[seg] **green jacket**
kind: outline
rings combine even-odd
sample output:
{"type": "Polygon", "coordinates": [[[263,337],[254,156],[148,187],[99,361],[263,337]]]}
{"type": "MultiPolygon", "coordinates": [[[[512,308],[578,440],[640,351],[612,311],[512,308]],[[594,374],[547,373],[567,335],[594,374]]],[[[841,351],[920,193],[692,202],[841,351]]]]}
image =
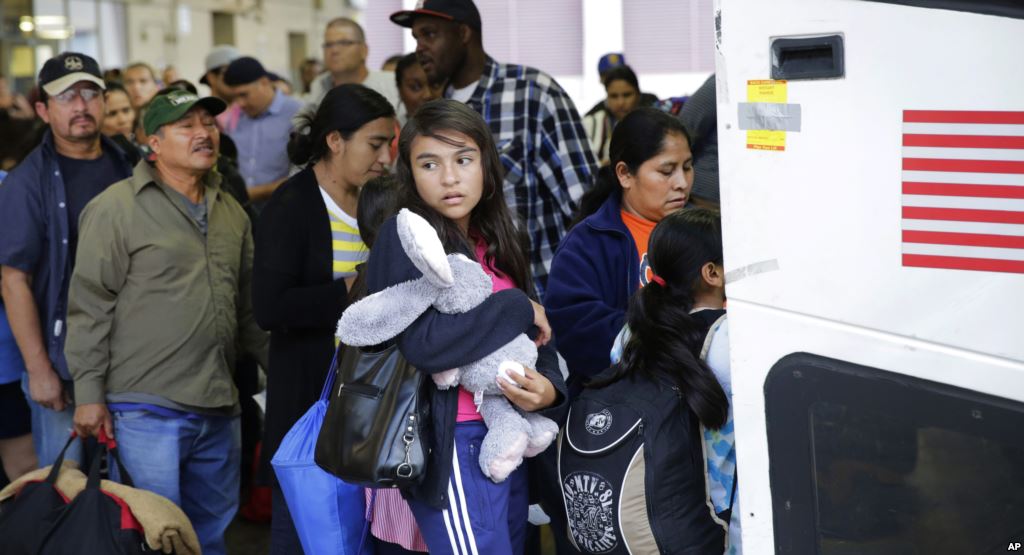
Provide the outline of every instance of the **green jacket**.
{"type": "Polygon", "coordinates": [[[103,403],[110,393],[140,393],[154,395],[182,405],[206,409],[224,409],[237,406],[238,396],[232,377],[238,349],[253,354],[265,369],[268,337],[256,324],[252,314],[251,291],[253,244],[250,221],[237,201],[220,189],[218,175],[211,173],[204,178],[208,225],[206,237],[186,210],[183,197],[158,180],[155,170],[144,160],[136,166],[132,177],[114,184],[88,204],[81,215],[77,258],[69,289],[68,329],[65,352],[74,382],[76,404],[103,403]]]}

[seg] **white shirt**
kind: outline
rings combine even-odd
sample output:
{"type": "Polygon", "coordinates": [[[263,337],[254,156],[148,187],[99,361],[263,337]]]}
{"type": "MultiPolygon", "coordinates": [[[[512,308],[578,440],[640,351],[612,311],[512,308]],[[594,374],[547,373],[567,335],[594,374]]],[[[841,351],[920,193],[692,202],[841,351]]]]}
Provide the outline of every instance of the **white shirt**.
{"type": "Polygon", "coordinates": [[[448,87],[448,91],[447,97],[458,101],[462,103],[468,102],[472,96],[479,82],[480,81],[475,81],[465,87],[457,89],[451,86],[448,87]]]}

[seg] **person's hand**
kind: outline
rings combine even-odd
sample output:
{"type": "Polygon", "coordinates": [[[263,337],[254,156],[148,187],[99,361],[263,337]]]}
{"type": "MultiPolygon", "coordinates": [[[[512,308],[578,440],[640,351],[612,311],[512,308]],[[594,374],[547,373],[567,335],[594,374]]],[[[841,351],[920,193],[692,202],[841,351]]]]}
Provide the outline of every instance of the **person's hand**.
{"type": "Polygon", "coordinates": [[[106,405],[102,403],[92,403],[77,406],[75,410],[74,419],[74,426],[75,430],[80,437],[84,437],[98,436],[100,430],[103,430],[108,438],[114,438],[112,419],[106,405]]]}
{"type": "Polygon", "coordinates": [[[525,375],[521,376],[515,372],[509,372],[508,376],[520,387],[511,384],[501,377],[496,377],[499,388],[509,401],[525,411],[530,412],[549,407],[557,400],[557,392],[550,380],[533,369],[525,367],[525,375]]]}
{"type": "Polygon", "coordinates": [[[29,391],[31,399],[40,406],[59,412],[64,410],[67,404],[65,392],[60,378],[47,360],[42,367],[28,369],[29,391]]]}
{"type": "Polygon", "coordinates": [[[531,300],[534,311],[534,319],[533,324],[537,326],[539,330],[538,337],[534,340],[538,347],[546,344],[551,340],[552,331],[545,312],[543,305],[531,300]]]}

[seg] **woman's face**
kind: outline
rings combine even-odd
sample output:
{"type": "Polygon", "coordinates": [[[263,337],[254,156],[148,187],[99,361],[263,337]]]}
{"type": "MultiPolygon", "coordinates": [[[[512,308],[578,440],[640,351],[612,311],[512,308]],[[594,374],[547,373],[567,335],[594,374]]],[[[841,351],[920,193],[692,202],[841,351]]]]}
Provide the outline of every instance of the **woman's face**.
{"type": "Polygon", "coordinates": [[[623,189],[623,208],[635,215],[656,223],[667,215],[683,207],[689,198],[694,176],[692,155],[686,138],[681,134],[672,132],[665,136],[661,150],[654,156],[642,163],[634,174],[630,173],[624,162],[619,162],[615,168],[616,174],[623,189]]]}
{"type": "Polygon", "coordinates": [[[612,81],[606,85],[606,98],[605,105],[616,121],[620,121],[634,109],[638,105],[640,95],[639,91],[626,81],[621,79],[612,81]]]}
{"type": "Polygon", "coordinates": [[[399,93],[402,101],[406,108],[409,115],[414,114],[421,104],[440,97],[440,92],[439,88],[432,87],[428,81],[425,73],[422,68],[418,63],[414,63],[404,69],[399,89],[399,93]]]}
{"type": "Polygon", "coordinates": [[[459,132],[450,130],[437,133],[459,146],[427,136],[418,136],[412,142],[410,149],[410,162],[417,192],[425,204],[446,218],[456,223],[467,234],[471,213],[481,199],[483,190],[483,173],[482,154],[477,144],[468,136],[459,132]]]}
{"type": "Polygon", "coordinates": [[[103,121],[102,129],[102,133],[107,136],[111,136],[120,134],[126,137],[131,137],[133,124],[135,113],[131,105],[127,94],[121,91],[118,90],[109,92],[106,97],[106,109],[103,121]]]}
{"type": "Polygon", "coordinates": [[[345,187],[360,187],[373,178],[385,174],[389,169],[391,158],[390,147],[395,135],[396,120],[391,117],[382,117],[366,123],[346,140],[336,133],[329,135],[328,142],[332,153],[329,162],[331,173],[345,187]]]}

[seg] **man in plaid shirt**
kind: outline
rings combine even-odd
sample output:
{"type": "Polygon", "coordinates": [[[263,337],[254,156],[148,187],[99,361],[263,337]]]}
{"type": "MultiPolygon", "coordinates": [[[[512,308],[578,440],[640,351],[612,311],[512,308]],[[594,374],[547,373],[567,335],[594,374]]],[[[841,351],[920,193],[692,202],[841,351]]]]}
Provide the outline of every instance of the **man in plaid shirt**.
{"type": "Polygon", "coordinates": [[[582,195],[591,188],[597,169],[581,119],[571,99],[552,77],[536,69],[524,66],[497,63],[483,51],[480,14],[472,0],[421,0],[414,10],[396,12],[390,19],[397,24],[411,29],[417,42],[417,57],[430,82],[446,84],[445,97],[465,102],[478,111],[489,124],[506,172],[504,190],[508,205],[525,225],[530,241],[532,270],[538,294],[543,295],[551,262],[558,245],[572,220],[582,195]]]}

